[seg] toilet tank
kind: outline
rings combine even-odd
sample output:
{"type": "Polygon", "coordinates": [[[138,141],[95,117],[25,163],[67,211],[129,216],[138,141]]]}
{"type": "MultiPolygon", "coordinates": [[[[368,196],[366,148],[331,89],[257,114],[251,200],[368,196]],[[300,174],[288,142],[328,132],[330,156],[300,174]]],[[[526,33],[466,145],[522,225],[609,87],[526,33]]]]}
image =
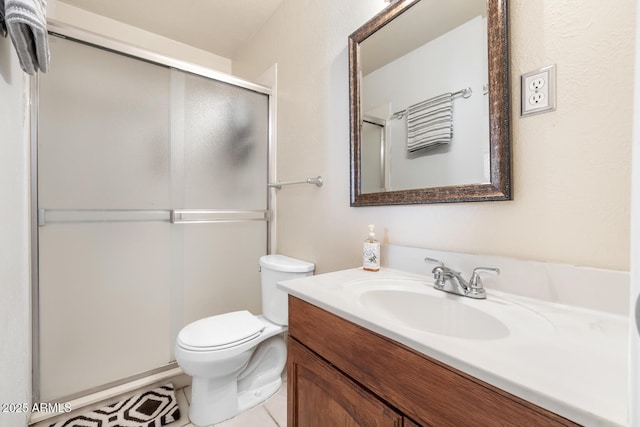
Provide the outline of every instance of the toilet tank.
{"type": "Polygon", "coordinates": [[[288,308],[287,293],[277,288],[277,283],[281,281],[303,277],[312,275],[315,267],[313,263],[308,262],[282,255],[267,255],[260,258],[261,281],[262,293],[262,305],[263,315],[272,322],[281,325],[288,325],[288,308]]]}

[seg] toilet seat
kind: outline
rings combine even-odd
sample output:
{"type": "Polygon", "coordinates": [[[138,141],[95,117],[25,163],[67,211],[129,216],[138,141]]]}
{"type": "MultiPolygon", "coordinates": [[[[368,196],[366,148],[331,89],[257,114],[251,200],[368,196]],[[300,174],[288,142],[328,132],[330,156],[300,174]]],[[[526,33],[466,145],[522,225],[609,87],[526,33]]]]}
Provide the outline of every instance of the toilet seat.
{"type": "Polygon", "coordinates": [[[194,351],[213,351],[222,350],[238,346],[242,344],[250,341],[260,336],[266,325],[258,318],[246,310],[242,310],[209,317],[193,322],[182,329],[179,334],[177,340],[177,344],[184,349],[194,351]]]}

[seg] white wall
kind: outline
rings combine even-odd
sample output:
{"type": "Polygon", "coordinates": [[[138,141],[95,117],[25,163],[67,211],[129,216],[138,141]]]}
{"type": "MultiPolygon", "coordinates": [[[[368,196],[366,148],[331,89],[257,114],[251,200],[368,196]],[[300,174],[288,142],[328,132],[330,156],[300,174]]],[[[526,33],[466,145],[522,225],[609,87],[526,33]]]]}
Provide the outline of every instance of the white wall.
{"type": "MultiPolygon", "coordinates": [[[[30,292],[29,269],[30,264],[29,239],[29,181],[28,177],[29,143],[25,130],[25,77],[9,39],[0,37],[0,403],[29,403],[31,398],[30,373],[31,369],[30,346],[31,341],[30,320],[30,292]]],[[[0,413],[0,425],[10,427],[22,427],[26,425],[26,413],[0,413]]]]}
{"type": "Polygon", "coordinates": [[[276,62],[279,70],[278,95],[278,179],[299,179],[320,174],[326,179],[324,187],[296,186],[278,191],[278,239],[280,252],[317,262],[318,273],[358,265],[361,241],[366,237],[366,224],[375,223],[384,241],[389,243],[625,270],[629,269],[630,160],[635,11],[635,0],[619,0],[612,4],[598,0],[568,1],[510,1],[510,18],[514,201],[412,206],[349,208],[349,133],[347,37],[382,7],[384,2],[327,0],[318,3],[311,0],[285,0],[268,24],[243,51],[233,58],[235,73],[249,79],[276,62]],[[524,118],[519,117],[519,75],[554,62],[558,68],[558,108],[556,112],[524,118]]]}
{"type": "MultiPolygon", "coordinates": [[[[640,401],[640,113],[640,28],[636,28],[635,38],[636,44],[635,50],[634,109],[633,137],[632,184],[631,263],[631,282],[630,303],[631,323],[629,329],[630,364],[629,368],[630,390],[630,427],[640,427],[640,406],[636,403],[640,401]]],[[[640,3],[638,3],[636,11],[640,14],[640,3]]]]}
{"type": "Polygon", "coordinates": [[[47,5],[47,21],[70,26],[140,48],[171,58],[177,59],[229,74],[231,73],[231,60],[220,56],[158,35],[109,18],[104,17],[56,0],[48,0],[47,5]]]}

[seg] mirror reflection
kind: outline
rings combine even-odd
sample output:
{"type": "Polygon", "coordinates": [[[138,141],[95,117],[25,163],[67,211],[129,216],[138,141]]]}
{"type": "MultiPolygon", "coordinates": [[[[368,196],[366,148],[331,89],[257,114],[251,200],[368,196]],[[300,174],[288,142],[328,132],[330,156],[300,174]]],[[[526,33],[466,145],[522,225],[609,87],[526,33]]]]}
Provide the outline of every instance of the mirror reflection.
{"type": "Polygon", "coordinates": [[[509,200],[509,162],[506,4],[496,0],[398,0],[351,35],[350,41],[352,148],[352,205],[404,203],[428,203],[442,201],[509,200]]]}
{"type": "Polygon", "coordinates": [[[362,193],[480,183],[489,182],[489,155],[488,68],[486,0],[429,1],[422,0],[412,8],[360,44],[361,69],[362,153],[362,193]]]}

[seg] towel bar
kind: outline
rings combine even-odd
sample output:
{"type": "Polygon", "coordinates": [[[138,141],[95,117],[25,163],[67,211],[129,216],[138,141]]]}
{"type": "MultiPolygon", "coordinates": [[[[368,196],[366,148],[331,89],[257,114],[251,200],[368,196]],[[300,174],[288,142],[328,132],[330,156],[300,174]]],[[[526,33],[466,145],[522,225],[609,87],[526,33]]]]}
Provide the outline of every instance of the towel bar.
{"type": "Polygon", "coordinates": [[[272,183],[268,184],[268,187],[273,188],[280,190],[283,186],[287,185],[302,184],[314,184],[320,188],[324,182],[321,176],[309,178],[303,181],[296,181],[280,182],[272,183]]]}
{"type": "MultiPolygon", "coordinates": [[[[463,99],[467,99],[472,96],[473,91],[472,91],[471,87],[467,87],[451,94],[451,98],[462,97],[463,99]]],[[[406,115],[406,109],[394,113],[388,120],[398,119],[403,119],[406,115]]],[[[422,104],[423,103],[419,103],[414,105],[415,106],[422,104]]]]}

